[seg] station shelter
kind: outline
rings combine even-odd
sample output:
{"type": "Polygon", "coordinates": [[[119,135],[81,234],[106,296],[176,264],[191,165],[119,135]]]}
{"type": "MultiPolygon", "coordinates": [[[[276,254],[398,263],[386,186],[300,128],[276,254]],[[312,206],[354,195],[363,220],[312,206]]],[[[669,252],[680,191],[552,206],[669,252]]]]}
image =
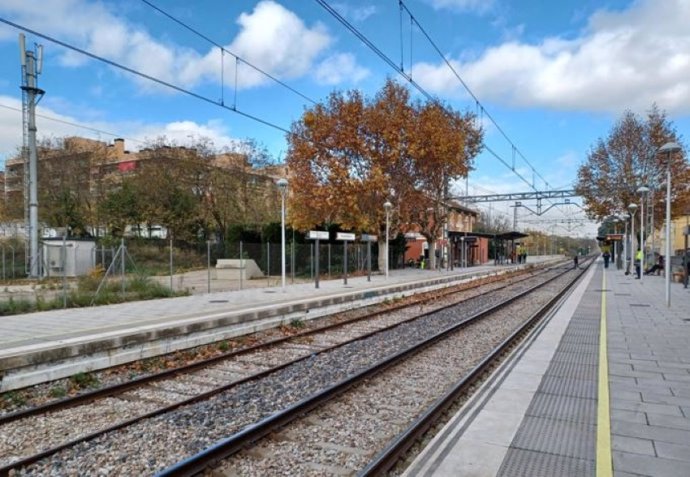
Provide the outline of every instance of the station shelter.
{"type": "Polygon", "coordinates": [[[483,234],[490,238],[492,246],[492,252],[494,263],[497,264],[518,263],[518,258],[521,244],[519,240],[524,239],[530,235],[515,231],[506,232],[497,234],[483,234]]]}

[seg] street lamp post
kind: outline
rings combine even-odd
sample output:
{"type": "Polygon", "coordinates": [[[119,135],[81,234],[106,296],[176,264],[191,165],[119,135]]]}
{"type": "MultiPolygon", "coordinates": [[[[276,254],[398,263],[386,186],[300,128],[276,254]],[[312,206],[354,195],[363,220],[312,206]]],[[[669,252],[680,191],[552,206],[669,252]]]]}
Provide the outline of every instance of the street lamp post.
{"type": "Polygon", "coordinates": [[[645,215],[644,206],[646,195],[649,191],[649,188],[645,186],[641,186],[636,190],[641,196],[641,218],[640,233],[641,237],[640,239],[642,256],[641,261],[641,267],[640,282],[642,283],[644,274],[645,266],[645,221],[644,223],[645,215]]]}
{"type": "MultiPolygon", "coordinates": [[[[631,235],[630,258],[630,262],[634,268],[635,258],[635,254],[636,254],[635,250],[634,241],[635,237],[634,216],[637,208],[637,204],[631,203],[628,207],[631,217],[631,235]]],[[[633,267],[633,269],[636,274],[636,271],[633,267]]]]}
{"type": "Polygon", "coordinates": [[[286,218],[285,207],[285,199],[288,185],[288,181],[283,177],[276,182],[281,194],[281,278],[282,292],[286,292],[286,263],[285,258],[286,252],[285,222],[286,218]]]}
{"type": "Polygon", "coordinates": [[[667,188],[666,201],[666,210],[665,249],[665,263],[664,267],[665,271],[665,291],[667,307],[670,307],[671,300],[670,295],[671,258],[671,244],[670,246],[671,236],[670,230],[671,226],[671,184],[671,153],[680,151],[681,147],[675,142],[668,142],[659,148],[659,152],[667,154],[667,173],[666,184],[667,188]]]}
{"type": "Polygon", "coordinates": [[[619,214],[618,219],[623,223],[624,229],[623,239],[621,244],[623,249],[622,252],[622,260],[624,260],[624,263],[622,263],[622,267],[627,271],[627,261],[628,257],[627,248],[627,235],[628,227],[627,218],[624,214],[619,214]]]}
{"type": "Polygon", "coordinates": [[[390,212],[392,205],[390,201],[386,201],[383,205],[385,210],[386,218],[385,243],[385,277],[388,278],[389,276],[389,230],[390,212]]]}
{"type": "Polygon", "coordinates": [[[652,185],[650,189],[650,194],[648,195],[648,199],[647,203],[650,216],[650,225],[651,245],[650,249],[653,257],[656,250],[655,245],[655,227],[654,216],[655,200],[654,196],[655,194],[655,190],[652,185]]]}

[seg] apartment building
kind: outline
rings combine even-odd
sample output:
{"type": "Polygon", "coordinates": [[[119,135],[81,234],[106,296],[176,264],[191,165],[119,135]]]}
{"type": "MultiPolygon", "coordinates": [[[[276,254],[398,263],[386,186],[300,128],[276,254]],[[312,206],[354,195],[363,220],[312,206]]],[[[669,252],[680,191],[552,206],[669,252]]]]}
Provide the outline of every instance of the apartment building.
{"type": "MultiPolygon", "coordinates": [[[[68,190],[75,196],[74,200],[80,203],[87,203],[95,209],[100,198],[118,187],[124,179],[147,167],[169,170],[174,163],[189,160],[189,164],[203,165],[187,182],[195,195],[204,194],[204,190],[194,180],[200,181],[211,171],[234,179],[233,193],[246,195],[246,202],[259,199],[274,191],[276,179],[286,176],[286,168],[282,164],[259,168],[253,167],[245,154],[230,152],[209,156],[205,164],[199,161],[199,153],[193,148],[162,145],[131,152],[125,148],[125,139],[117,138],[111,143],[78,137],[67,137],[58,143],[41,146],[38,151],[39,217],[42,222],[49,222],[50,202],[55,198],[50,195],[51,191],[68,190]],[[242,187],[237,187],[238,181],[242,181],[242,187]]],[[[21,222],[24,217],[24,159],[20,156],[6,160],[3,181],[5,208],[8,218],[21,222]]]]}

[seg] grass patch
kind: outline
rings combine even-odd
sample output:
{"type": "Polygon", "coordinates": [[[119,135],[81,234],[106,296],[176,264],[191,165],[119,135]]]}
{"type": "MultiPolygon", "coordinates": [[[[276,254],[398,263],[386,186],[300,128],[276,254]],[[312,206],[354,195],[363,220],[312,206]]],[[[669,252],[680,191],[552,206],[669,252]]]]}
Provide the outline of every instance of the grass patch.
{"type": "Polygon", "coordinates": [[[229,343],[225,340],[224,340],[217,345],[218,350],[222,352],[227,352],[230,348],[230,347],[229,343]]]}
{"type": "Polygon", "coordinates": [[[289,325],[293,328],[297,329],[301,329],[305,327],[306,326],[305,322],[301,319],[295,318],[290,321],[289,325]]]}
{"type": "Polygon", "coordinates": [[[19,314],[63,308],[66,304],[66,308],[87,307],[93,305],[102,305],[170,297],[190,295],[188,291],[181,291],[175,292],[154,280],[140,275],[128,277],[125,282],[124,293],[122,291],[122,283],[119,278],[109,279],[103,286],[98,295],[94,297],[102,278],[97,273],[93,273],[79,279],[76,288],[69,291],[65,298],[59,293],[55,298],[48,300],[38,295],[35,300],[23,299],[16,300],[11,297],[7,302],[0,302],[0,316],[19,314]]]}
{"type": "Polygon", "coordinates": [[[10,391],[2,395],[2,399],[0,401],[0,407],[4,408],[19,407],[26,405],[27,400],[23,393],[18,391],[10,391]]]}
{"type": "Polygon", "coordinates": [[[96,376],[91,373],[78,373],[70,377],[69,380],[70,384],[73,388],[78,389],[95,388],[99,386],[100,382],[96,376]]]}
{"type": "Polygon", "coordinates": [[[51,397],[56,399],[65,397],[67,394],[67,390],[62,386],[53,386],[49,391],[50,398],[51,397]]]}

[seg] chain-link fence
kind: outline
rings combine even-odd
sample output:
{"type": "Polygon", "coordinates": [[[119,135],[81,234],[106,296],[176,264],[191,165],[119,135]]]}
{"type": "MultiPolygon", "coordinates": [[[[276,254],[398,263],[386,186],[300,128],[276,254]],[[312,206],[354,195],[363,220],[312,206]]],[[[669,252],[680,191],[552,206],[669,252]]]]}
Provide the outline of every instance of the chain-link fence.
{"type": "Polygon", "coordinates": [[[19,243],[3,243],[0,247],[0,258],[2,262],[1,277],[3,281],[25,277],[25,270],[26,250],[23,244],[19,243]]]}
{"type": "MultiPolygon", "coordinates": [[[[281,243],[226,242],[222,243],[204,242],[192,244],[167,240],[130,239],[95,242],[55,240],[43,242],[41,248],[41,274],[39,280],[27,280],[26,247],[6,244],[0,247],[4,288],[0,295],[0,314],[72,306],[80,306],[172,296],[178,294],[194,294],[229,291],[260,287],[278,287],[282,285],[281,243]]],[[[320,280],[342,278],[347,270],[347,276],[364,275],[368,273],[367,243],[319,243],[318,251],[315,242],[305,243],[287,242],[285,248],[285,278],[287,284],[311,282],[315,281],[317,259],[320,280]]],[[[393,269],[403,267],[402,250],[391,249],[389,267],[393,269]]],[[[370,246],[371,273],[378,273],[378,246],[374,242],[370,246]]]]}

